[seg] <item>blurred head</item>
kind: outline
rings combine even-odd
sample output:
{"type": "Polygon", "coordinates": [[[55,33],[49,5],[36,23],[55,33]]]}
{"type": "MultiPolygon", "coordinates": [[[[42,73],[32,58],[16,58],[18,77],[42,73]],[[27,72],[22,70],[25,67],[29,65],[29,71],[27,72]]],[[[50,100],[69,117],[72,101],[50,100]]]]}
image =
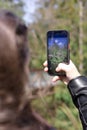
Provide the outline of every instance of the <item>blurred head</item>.
{"type": "Polygon", "coordinates": [[[9,120],[13,117],[14,118],[17,112],[21,110],[23,105],[24,105],[26,97],[25,90],[25,89],[28,84],[28,58],[29,60],[27,37],[27,28],[25,24],[23,23],[21,19],[11,12],[6,10],[0,10],[0,122],[4,121],[5,120],[9,120]]]}

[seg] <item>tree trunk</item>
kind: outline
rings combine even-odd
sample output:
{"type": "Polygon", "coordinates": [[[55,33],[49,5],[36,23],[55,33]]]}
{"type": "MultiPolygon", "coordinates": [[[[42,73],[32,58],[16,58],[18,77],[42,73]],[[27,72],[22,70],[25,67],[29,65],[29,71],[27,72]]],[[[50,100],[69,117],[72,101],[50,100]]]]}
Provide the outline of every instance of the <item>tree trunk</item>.
{"type": "Polygon", "coordinates": [[[83,1],[82,0],[78,0],[79,8],[79,57],[80,61],[79,68],[80,72],[83,72],[83,1]]]}

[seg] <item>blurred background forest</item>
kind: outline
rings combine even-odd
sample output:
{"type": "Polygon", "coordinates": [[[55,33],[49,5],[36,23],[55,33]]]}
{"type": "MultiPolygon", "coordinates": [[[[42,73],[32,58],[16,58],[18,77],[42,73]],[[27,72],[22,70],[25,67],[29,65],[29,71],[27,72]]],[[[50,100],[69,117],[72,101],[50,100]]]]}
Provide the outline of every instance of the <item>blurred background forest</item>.
{"type": "MultiPolygon", "coordinates": [[[[29,67],[31,72],[36,72],[40,75],[39,76],[33,77],[33,73],[30,80],[34,83],[38,82],[37,78],[36,81],[33,79],[37,77],[39,79],[48,76],[43,74],[43,63],[46,59],[46,33],[48,30],[55,29],[65,29],[69,31],[70,33],[70,56],[82,74],[87,75],[87,0],[0,0],[0,8],[7,9],[8,9],[12,11],[22,18],[26,23],[29,29],[29,33],[28,38],[29,41],[30,59],[29,67]]],[[[53,87],[54,85],[50,83],[50,77],[46,79],[49,81],[44,80],[44,82],[49,82],[47,83],[50,85],[45,84],[46,89],[42,91],[41,86],[39,86],[39,92],[37,92],[37,94],[38,95],[31,99],[32,104],[35,109],[51,124],[55,126],[58,130],[81,130],[82,128],[79,118],[78,113],[72,102],[72,100],[66,87],[63,83],[59,82],[53,87]],[[49,89],[46,88],[49,86],[49,89]]],[[[33,96],[36,92],[37,91],[33,92],[33,96]]]]}

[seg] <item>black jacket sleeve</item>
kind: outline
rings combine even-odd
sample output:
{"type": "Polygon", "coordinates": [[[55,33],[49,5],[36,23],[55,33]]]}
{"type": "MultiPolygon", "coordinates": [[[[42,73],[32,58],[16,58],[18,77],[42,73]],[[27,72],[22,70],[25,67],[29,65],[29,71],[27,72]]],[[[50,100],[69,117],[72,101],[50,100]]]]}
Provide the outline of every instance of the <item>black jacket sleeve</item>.
{"type": "Polygon", "coordinates": [[[70,81],[68,85],[68,88],[72,97],[72,99],[76,107],[78,108],[80,116],[81,122],[82,122],[83,130],[87,130],[87,77],[83,76],[80,76],[70,81]]]}

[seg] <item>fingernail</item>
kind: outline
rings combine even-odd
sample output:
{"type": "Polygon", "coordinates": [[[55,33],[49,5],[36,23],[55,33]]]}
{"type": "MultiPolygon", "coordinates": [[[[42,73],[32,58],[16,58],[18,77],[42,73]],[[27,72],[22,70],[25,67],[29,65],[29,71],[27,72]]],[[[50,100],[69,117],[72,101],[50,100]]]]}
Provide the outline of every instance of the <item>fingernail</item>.
{"type": "Polygon", "coordinates": [[[52,79],[52,82],[55,82],[55,79],[52,79]]]}
{"type": "Polygon", "coordinates": [[[56,68],[56,71],[58,71],[58,68],[56,68]]]}

